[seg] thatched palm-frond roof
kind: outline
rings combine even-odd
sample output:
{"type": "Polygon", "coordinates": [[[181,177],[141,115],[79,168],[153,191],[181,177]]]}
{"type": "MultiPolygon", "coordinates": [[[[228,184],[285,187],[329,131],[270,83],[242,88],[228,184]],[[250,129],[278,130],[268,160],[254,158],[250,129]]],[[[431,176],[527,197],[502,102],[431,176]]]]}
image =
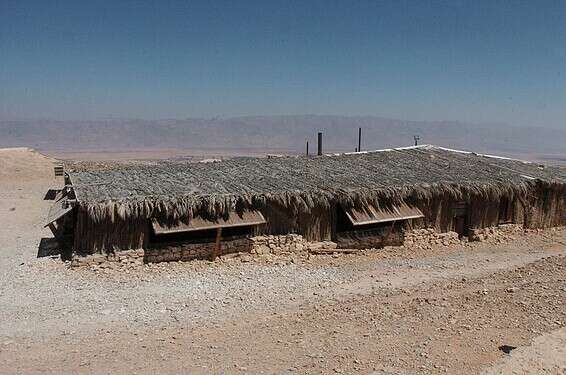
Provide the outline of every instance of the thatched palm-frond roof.
{"type": "Polygon", "coordinates": [[[470,194],[491,197],[524,193],[536,183],[565,185],[566,181],[566,170],[558,167],[541,167],[536,164],[502,158],[490,157],[431,146],[421,146],[370,152],[310,157],[302,156],[274,158],[241,158],[212,163],[164,163],[159,165],[122,167],[113,170],[72,172],[71,177],[80,206],[96,220],[132,217],[161,217],[189,219],[197,213],[213,216],[225,215],[230,210],[264,205],[271,201],[298,211],[307,211],[315,205],[337,203],[348,206],[353,206],[412,198],[428,198],[434,194],[445,193],[458,197],[470,194]]]}

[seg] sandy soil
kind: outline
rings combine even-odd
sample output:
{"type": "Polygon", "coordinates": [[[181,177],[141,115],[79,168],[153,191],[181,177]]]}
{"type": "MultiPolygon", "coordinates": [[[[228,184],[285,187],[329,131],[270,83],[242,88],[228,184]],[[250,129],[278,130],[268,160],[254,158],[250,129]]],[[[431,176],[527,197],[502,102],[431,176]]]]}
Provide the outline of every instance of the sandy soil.
{"type": "Polygon", "coordinates": [[[57,183],[52,177],[52,160],[28,150],[0,150],[0,252],[0,366],[2,373],[400,373],[566,374],[566,230],[553,230],[530,235],[509,243],[440,248],[417,253],[409,249],[392,249],[356,255],[317,256],[305,261],[287,258],[228,258],[215,262],[193,262],[99,269],[72,269],[56,258],[36,258],[38,241],[50,233],[41,226],[50,202],[41,200],[47,188],[57,183]],[[508,355],[497,349],[502,345],[518,347],[508,355]]]}
{"type": "Polygon", "coordinates": [[[566,327],[556,331],[536,337],[532,345],[519,348],[512,352],[510,357],[502,359],[499,363],[483,372],[483,375],[522,374],[562,374],[566,373],[566,327]]]}

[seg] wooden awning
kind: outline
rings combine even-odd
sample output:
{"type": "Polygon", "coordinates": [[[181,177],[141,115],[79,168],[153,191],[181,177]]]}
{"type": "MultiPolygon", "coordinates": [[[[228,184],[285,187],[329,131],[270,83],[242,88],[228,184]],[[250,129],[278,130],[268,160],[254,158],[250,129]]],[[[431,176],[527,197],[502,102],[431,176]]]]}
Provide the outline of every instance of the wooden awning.
{"type": "Polygon", "coordinates": [[[48,226],[55,221],[59,219],[65,215],[73,209],[73,205],[71,203],[67,198],[63,196],[63,197],[59,196],[55,203],[51,206],[49,210],[47,219],[44,227],[48,226]]]}
{"type": "Polygon", "coordinates": [[[170,226],[164,224],[160,224],[156,219],[152,219],[152,224],[155,234],[165,234],[185,232],[211,229],[231,227],[252,226],[266,223],[266,221],[262,214],[258,211],[245,211],[240,214],[233,212],[229,215],[228,219],[219,218],[218,220],[212,221],[197,217],[190,220],[189,224],[187,224],[180,222],[170,226]]]}
{"type": "Polygon", "coordinates": [[[378,209],[373,206],[369,205],[363,209],[351,209],[345,210],[346,214],[353,225],[355,226],[380,223],[387,222],[420,218],[425,216],[423,214],[418,208],[410,206],[404,203],[387,208],[382,208],[378,209]]]}

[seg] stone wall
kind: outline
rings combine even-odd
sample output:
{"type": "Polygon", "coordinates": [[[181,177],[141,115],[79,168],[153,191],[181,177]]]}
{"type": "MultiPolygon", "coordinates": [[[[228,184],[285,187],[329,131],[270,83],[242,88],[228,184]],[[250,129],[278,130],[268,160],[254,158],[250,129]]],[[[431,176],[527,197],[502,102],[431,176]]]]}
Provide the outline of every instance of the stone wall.
{"type": "Polygon", "coordinates": [[[453,232],[439,233],[432,228],[428,228],[424,229],[414,229],[414,230],[405,232],[403,246],[418,249],[429,249],[438,246],[449,246],[461,243],[460,242],[457,232],[453,232]]]}
{"type": "Polygon", "coordinates": [[[110,267],[118,263],[133,264],[152,263],[174,261],[188,261],[198,259],[211,259],[213,255],[220,256],[233,253],[250,253],[256,255],[264,255],[268,254],[279,255],[300,253],[305,254],[311,250],[336,249],[336,243],[330,241],[316,242],[308,242],[301,235],[290,234],[278,236],[270,235],[221,241],[219,252],[216,248],[216,243],[178,243],[154,244],[149,248],[145,249],[121,251],[111,254],[99,254],[83,256],[75,256],[71,262],[71,266],[100,266],[100,268],[110,267]]]}
{"type": "Polygon", "coordinates": [[[315,242],[307,241],[303,236],[295,234],[290,234],[286,235],[272,235],[252,237],[250,240],[252,243],[251,254],[262,255],[271,254],[276,255],[308,253],[310,251],[331,250],[337,248],[337,243],[330,241],[317,241],[315,242]]]}
{"type": "Polygon", "coordinates": [[[145,262],[184,261],[199,259],[212,259],[213,255],[219,256],[231,253],[244,252],[250,252],[252,248],[252,241],[247,238],[240,238],[242,239],[226,240],[220,242],[220,249],[217,249],[216,242],[204,243],[194,243],[190,244],[184,243],[157,245],[153,245],[151,248],[145,249],[144,258],[145,262]]]}
{"type": "Polygon", "coordinates": [[[251,240],[247,238],[240,239],[221,241],[219,250],[216,249],[216,243],[177,243],[155,244],[150,248],[144,249],[120,251],[115,253],[107,254],[98,254],[83,256],[74,256],[71,262],[71,266],[99,266],[104,269],[106,262],[110,267],[112,263],[133,264],[152,263],[174,261],[186,261],[198,259],[211,259],[213,255],[220,256],[230,253],[247,252],[251,252],[251,240]]]}
{"type": "MultiPolygon", "coordinates": [[[[339,248],[376,248],[371,242],[364,243],[361,237],[355,236],[346,238],[353,241],[350,245],[342,242],[337,243],[329,241],[319,242],[308,242],[301,235],[293,234],[286,235],[272,235],[233,239],[221,241],[219,251],[216,247],[216,243],[178,243],[154,244],[149,248],[145,249],[122,251],[106,255],[100,254],[73,257],[71,266],[91,266],[103,268],[107,267],[106,263],[136,264],[173,261],[186,261],[198,259],[211,259],[213,255],[220,256],[232,253],[249,253],[257,255],[264,255],[268,254],[279,255],[316,252],[322,249],[330,250],[339,248]]],[[[393,238],[400,243],[394,244],[417,249],[428,249],[439,246],[451,246],[461,243],[456,232],[439,233],[432,228],[427,229],[416,229],[405,232],[403,241],[398,232],[393,238]]],[[[501,242],[514,239],[518,235],[524,232],[523,226],[516,224],[507,224],[494,227],[470,230],[470,241],[488,241],[501,242]]],[[[374,241],[377,237],[369,236],[367,241],[374,241]]],[[[385,243],[379,242],[380,247],[385,243]]],[[[383,237],[378,240],[383,242],[383,237]]]]}
{"type": "Polygon", "coordinates": [[[471,229],[469,235],[469,241],[502,242],[512,240],[524,232],[524,228],[522,224],[503,224],[496,227],[492,227],[476,229],[471,229]]]}

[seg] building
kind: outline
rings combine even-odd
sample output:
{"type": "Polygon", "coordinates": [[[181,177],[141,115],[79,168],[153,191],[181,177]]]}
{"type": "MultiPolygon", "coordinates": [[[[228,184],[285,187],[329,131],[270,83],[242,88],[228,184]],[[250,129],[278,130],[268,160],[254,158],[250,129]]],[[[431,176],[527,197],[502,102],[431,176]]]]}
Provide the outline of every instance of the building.
{"type": "Polygon", "coordinates": [[[352,246],[352,239],[361,239],[375,247],[399,242],[407,228],[434,228],[440,232],[454,231],[466,237],[471,229],[490,227],[505,223],[516,223],[528,228],[541,228],[566,225],[566,168],[540,165],[533,163],[424,145],[412,147],[365,152],[316,156],[295,156],[272,158],[244,158],[208,163],[180,163],[166,162],[156,165],[142,165],[104,170],[79,171],[67,173],[65,187],[57,196],[47,223],[67,255],[84,255],[142,248],[154,253],[170,246],[185,246],[204,250],[190,253],[197,257],[240,249],[249,237],[267,234],[299,234],[309,241],[330,240],[352,246]]]}

